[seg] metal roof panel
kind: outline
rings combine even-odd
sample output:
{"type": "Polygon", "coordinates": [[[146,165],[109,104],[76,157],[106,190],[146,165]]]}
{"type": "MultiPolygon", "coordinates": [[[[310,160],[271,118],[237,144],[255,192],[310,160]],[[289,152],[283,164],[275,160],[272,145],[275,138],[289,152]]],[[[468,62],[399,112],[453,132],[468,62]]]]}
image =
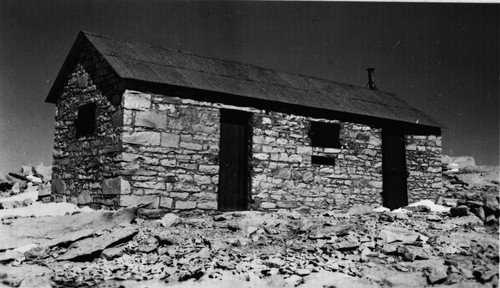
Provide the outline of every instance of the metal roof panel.
{"type": "Polygon", "coordinates": [[[81,32],[103,56],[121,78],[133,79],[162,84],[167,84],[218,92],[251,98],[343,112],[436,127],[442,126],[426,114],[412,107],[407,103],[391,93],[363,88],[322,79],[267,69],[248,64],[202,56],[142,43],[137,43],[118,40],[86,32],[81,32]]]}

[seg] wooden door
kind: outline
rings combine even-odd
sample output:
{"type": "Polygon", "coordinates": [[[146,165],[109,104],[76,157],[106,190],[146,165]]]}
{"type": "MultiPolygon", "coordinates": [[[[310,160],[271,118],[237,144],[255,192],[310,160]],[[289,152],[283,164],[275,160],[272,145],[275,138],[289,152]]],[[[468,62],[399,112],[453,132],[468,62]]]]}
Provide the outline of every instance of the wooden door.
{"type": "Polygon", "coordinates": [[[218,209],[224,211],[247,210],[248,206],[249,190],[249,167],[248,163],[249,153],[249,120],[250,114],[244,112],[232,110],[221,110],[220,145],[219,160],[220,158],[218,201],[218,209]]]}
{"type": "Polygon", "coordinates": [[[382,142],[383,164],[383,205],[388,208],[393,209],[408,205],[407,190],[407,177],[408,177],[406,165],[405,138],[403,133],[386,129],[382,129],[382,142]]]}

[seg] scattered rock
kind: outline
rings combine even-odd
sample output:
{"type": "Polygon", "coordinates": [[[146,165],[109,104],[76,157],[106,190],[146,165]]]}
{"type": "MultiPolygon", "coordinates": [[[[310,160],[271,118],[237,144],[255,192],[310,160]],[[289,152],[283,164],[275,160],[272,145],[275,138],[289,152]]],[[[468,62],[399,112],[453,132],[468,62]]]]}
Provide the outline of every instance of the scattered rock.
{"type": "Polygon", "coordinates": [[[304,277],[302,276],[306,276],[310,274],[312,272],[308,269],[298,269],[294,272],[298,275],[304,277]]]}
{"type": "Polygon", "coordinates": [[[38,195],[39,199],[41,197],[50,196],[51,194],[51,185],[49,184],[41,184],[39,185],[38,186],[38,195]]]}
{"type": "Polygon", "coordinates": [[[357,249],[360,245],[360,243],[356,241],[342,241],[335,244],[336,249],[340,251],[352,250],[357,249]]]}
{"type": "Polygon", "coordinates": [[[425,218],[429,221],[435,222],[439,222],[443,219],[441,217],[435,214],[431,214],[429,215],[425,218]]]}
{"type": "Polygon", "coordinates": [[[379,234],[379,237],[383,239],[385,243],[392,243],[398,241],[405,243],[415,242],[418,238],[419,238],[420,234],[406,229],[397,227],[389,226],[384,226],[381,230],[379,234]]]}
{"type": "Polygon", "coordinates": [[[396,214],[389,211],[384,211],[384,212],[380,214],[379,219],[380,217],[380,220],[388,222],[394,222],[396,217],[395,215],[396,214]]]}
{"type": "Polygon", "coordinates": [[[360,215],[367,214],[372,212],[374,208],[370,206],[364,205],[353,205],[347,212],[347,214],[352,215],[360,215]]]}
{"type": "Polygon", "coordinates": [[[41,246],[37,246],[25,252],[24,255],[26,259],[42,259],[48,257],[48,251],[47,247],[41,246]]]}
{"type": "Polygon", "coordinates": [[[138,246],[137,251],[141,252],[148,253],[152,252],[158,248],[158,246],[159,242],[157,238],[153,237],[148,237],[140,242],[138,246]]]}
{"type": "Polygon", "coordinates": [[[494,225],[498,222],[496,217],[493,214],[486,217],[485,222],[485,224],[490,225],[494,225]]]}
{"type": "Polygon", "coordinates": [[[24,199],[22,202],[22,205],[26,207],[31,205],[33,204],[33,200],[29,198],[26,198],[28,199],[24,199]]]}
{"type": "Polygon", "coordinates": [[[180,222],[180,218],[176,215],[172,213],[168,213],[170,214],[166,214],[161,220],[162,226],[166,228],[168,228],[177,224],[180,222]]]}
{"type": "Polygon", "coordinates": [[[122,246],[120,247],[113,247],[107,248],[102,251],[101,256],[102,257],[108,260],[110,260],[114,259],[123,255],[123,253],[124,247],[122,246]]]}
{"type": "Polygon", "coordinates": [[[448,275],[447,274],[447,267],[443,265],[439,265],[435,264],[437,265],[433,265],[426,267],[426,269],[428,273],[427,278],[429,283],[431,284],[435,284],[440,283],[445,281],[448,275]]]}

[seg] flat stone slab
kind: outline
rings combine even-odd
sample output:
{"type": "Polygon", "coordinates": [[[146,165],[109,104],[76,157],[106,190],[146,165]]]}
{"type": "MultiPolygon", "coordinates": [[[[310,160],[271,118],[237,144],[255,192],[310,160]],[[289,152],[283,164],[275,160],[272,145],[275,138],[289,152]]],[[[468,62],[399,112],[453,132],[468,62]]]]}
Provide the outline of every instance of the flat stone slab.
{"type": "Polygon", "coordinates": [[[109,229],[117,225],[128,224],[135,218],[136,214],[137,208],[129,208],[119,210],[115,212],[105,211],[99,211],[62,216],[31,218],[23,218],[13,219],[11,225],[0,225],[0,251],[19,247],[31,244],[38,244],[44,246],[54,246],[60,243],[71,242],[92,235],[95,231],[99,231],[105,229],[109,229]]]}
{"type": "Polygon", "coordinates": [[[379,235],[387,244],[392,243],[398,241],[405,243],[413,242],[417,240],[419,238],[420,234],[403,228],[391,226],[384,226],[381,230],[379,235]]]}
{"type": "Polygon", "coordinates": [[[101,251],[108,247],[112,246],[113,244],[132,237],[139,232],[139,228],[136,226],[127,226],[127,227],[115,229],[115,230],[107,234],[98,237],[92,238],[86,238],[73,243],[69,246],[68,251],[64,254],[57,258],[58,261],[69,260],[74,259],[79,257],[88,256],[101,251]]]}

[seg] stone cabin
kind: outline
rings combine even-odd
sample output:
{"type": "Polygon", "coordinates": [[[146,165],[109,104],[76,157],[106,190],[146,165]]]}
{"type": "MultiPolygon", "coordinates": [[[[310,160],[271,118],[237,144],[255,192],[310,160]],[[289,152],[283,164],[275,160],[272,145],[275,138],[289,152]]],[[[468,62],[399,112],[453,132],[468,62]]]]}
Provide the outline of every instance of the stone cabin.
{"type": "Polygon", "coordinates": [[[239,210],[268,210],[303,207],[321,210],[345,210],[354,204],[379,204],[394,209],[421,199],[435,198],[441,187],[441,125],[431,118],[390,93],[262,68],[247,64],[201,56],[147,44],[123,41],[87,32],[80,32],[45,101],[55,104],[55,126],[52,193],[56,201],[65,201],[98,208],[105,206],[112,208],[141,204],[170,209],[239,210]]]}

